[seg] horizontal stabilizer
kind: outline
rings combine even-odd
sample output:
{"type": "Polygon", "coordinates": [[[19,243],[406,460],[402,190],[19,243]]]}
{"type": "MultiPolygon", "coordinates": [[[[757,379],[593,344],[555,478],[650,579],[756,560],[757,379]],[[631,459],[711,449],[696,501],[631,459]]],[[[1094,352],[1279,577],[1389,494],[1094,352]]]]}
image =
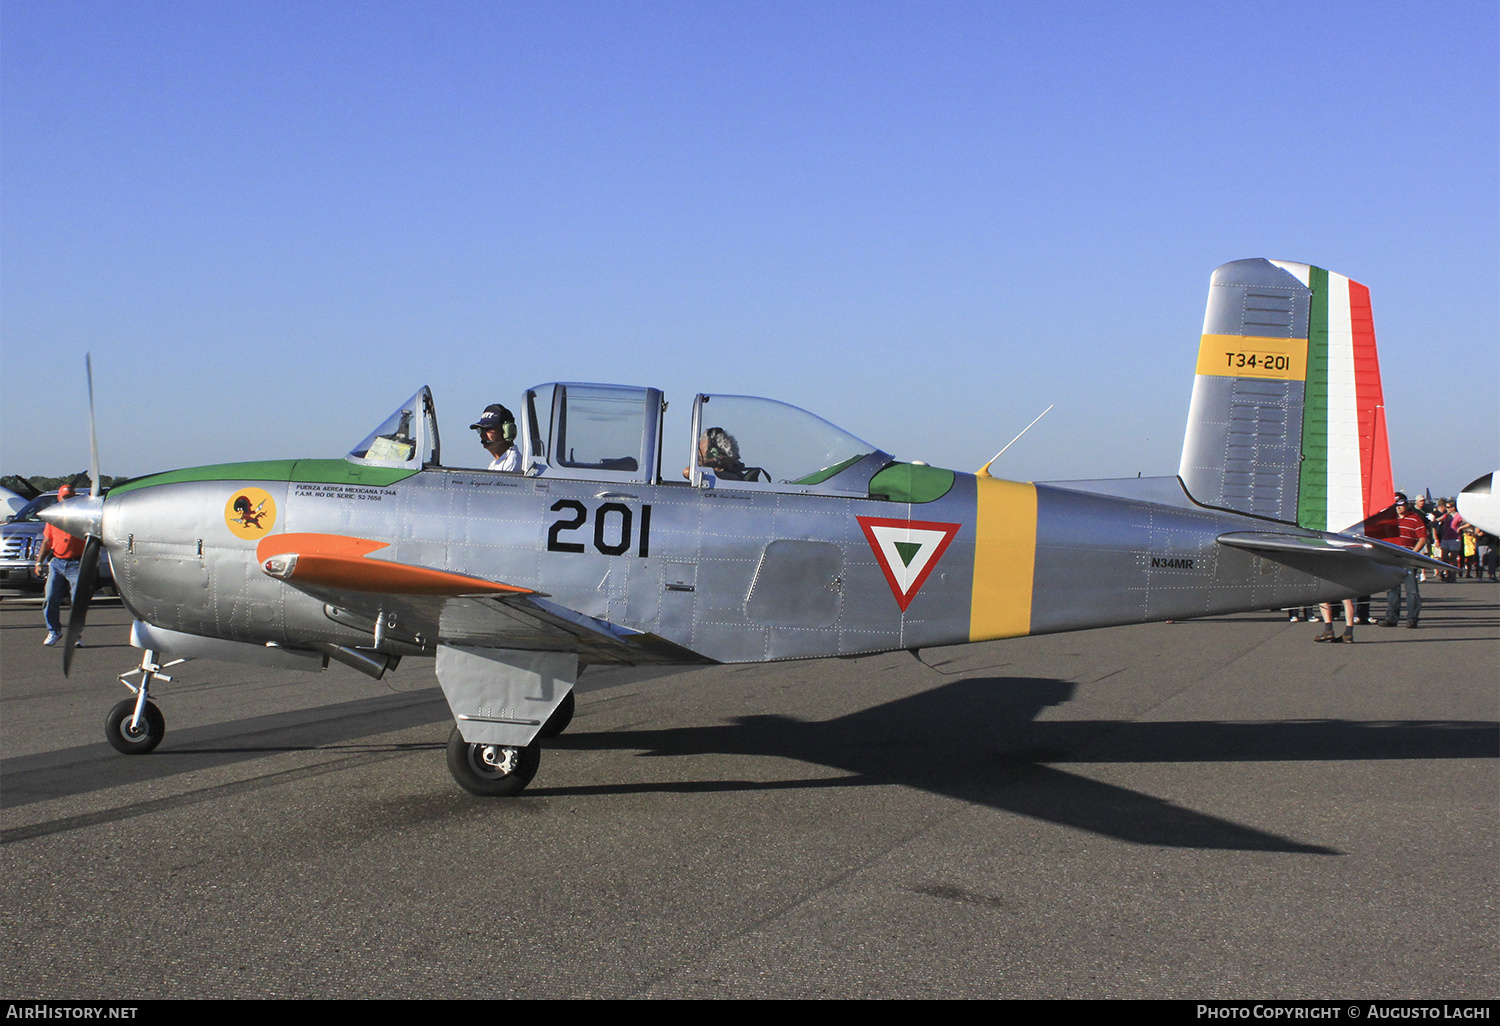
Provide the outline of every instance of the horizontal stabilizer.
{"type": "Polygon", "coordinates": [[[1218,536],[1217,542],[1223,545],[1258,553],[1289,553],[1313,556],[1365,560],[1383,565],[1438,570],[1450,569],[1446,564],[1408,549],[1379,540],[1340,535],[1295,535],[1277,532],[1232,532],[1218,536]]]}

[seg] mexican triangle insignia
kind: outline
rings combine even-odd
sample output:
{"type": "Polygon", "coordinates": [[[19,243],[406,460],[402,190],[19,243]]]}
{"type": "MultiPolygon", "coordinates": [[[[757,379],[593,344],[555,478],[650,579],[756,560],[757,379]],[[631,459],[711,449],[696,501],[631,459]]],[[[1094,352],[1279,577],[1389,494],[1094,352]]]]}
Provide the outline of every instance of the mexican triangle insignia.
{"type": "Polygon", "coordinates": [[[960,528],[961,524],[923,521],[913,521],[859,516],[857,519],[885,575],[900,608],[904,613],[960,528]]]}

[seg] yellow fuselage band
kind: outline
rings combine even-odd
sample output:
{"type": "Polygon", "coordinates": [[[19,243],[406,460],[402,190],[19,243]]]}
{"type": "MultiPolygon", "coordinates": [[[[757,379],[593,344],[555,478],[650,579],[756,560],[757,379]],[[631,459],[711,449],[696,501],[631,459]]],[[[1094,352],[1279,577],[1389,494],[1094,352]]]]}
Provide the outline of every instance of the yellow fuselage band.
{"type": "Polygon", "coordinates": [[[986,478],[976,478],[977,500],[970,641],[1027,635],[1030,631],[1037,528],[1037,497],[1035,485],[986,478]]]}

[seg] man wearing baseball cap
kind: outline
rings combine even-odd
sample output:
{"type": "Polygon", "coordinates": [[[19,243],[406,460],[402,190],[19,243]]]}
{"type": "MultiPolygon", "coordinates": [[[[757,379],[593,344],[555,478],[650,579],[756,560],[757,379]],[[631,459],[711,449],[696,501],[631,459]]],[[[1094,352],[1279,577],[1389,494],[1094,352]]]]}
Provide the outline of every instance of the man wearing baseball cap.
{"type": "MultiPolygon", "coordinates": [[[[1385,616],[1378,624],[1384,627],[1396,627],[1400,619],[1403,587],[1406,593],[1407,617],[1405,626],[1412,629],[1417,626],[1421,605],[1416,569],[1408,569],[1404,580],[1387,593],[1387,608],[1385,616]]],[[[1404,493],[1397,492],[1393,498],[1400,538],[1392,539],[1393,543],[1420,552],[1428,543],[1427,523],[1422,516],[1412,510],[1404,493]]]]}
{"type": "Polygon", "coordinates": [[[517,434],[515,418],[506,407],[500,404],[492,404],[487,406],[480,418],[470,428],[478,432],[482,447],[492,455],[492,460],[488,467],[489,471],[520,472],[522,468],[521,454],[514,444],[517,434]]]}
{"type": "MultiPolygon", "coordinates": [[[[44,644],[51,647],[62,637],[61,608],[65,594],[72,601],[78,601],[78,582],[85,541],[47,523],[44,527],[40,546],[33,571],[39,577],[46,573],[44,608],[44,618],[48,631],[44,644]],[[51,555],[50,566],[46,562],[51,555]]],[[[58,490],[58,501],[70,499],[75,493],[71,485],[63,484],[58,490]]]]}

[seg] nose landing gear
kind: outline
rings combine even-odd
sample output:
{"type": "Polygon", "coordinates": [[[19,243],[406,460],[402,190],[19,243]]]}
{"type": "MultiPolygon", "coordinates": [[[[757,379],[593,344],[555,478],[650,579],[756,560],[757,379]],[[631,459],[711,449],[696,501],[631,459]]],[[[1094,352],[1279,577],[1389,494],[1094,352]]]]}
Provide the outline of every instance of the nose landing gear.
{"type": "Polygon", "coordinates": [[[170,681],[171,677],[161,672],[163,668],[185,661],[180,658],[164,665],[156,664],[156,651],[145,650],[140,667],[119,675],[119,680],[136,697],[121,701],[110,710],[105,723],[106,741],[122,754],[146,754],[155,749],[163,739],[165,731],[165,719],[159,708],[149,700],[149,687],[153,680],[170,681]],[[142,674],[139,685],[131,684],[126,678],[136,673],[142,674]]]}

